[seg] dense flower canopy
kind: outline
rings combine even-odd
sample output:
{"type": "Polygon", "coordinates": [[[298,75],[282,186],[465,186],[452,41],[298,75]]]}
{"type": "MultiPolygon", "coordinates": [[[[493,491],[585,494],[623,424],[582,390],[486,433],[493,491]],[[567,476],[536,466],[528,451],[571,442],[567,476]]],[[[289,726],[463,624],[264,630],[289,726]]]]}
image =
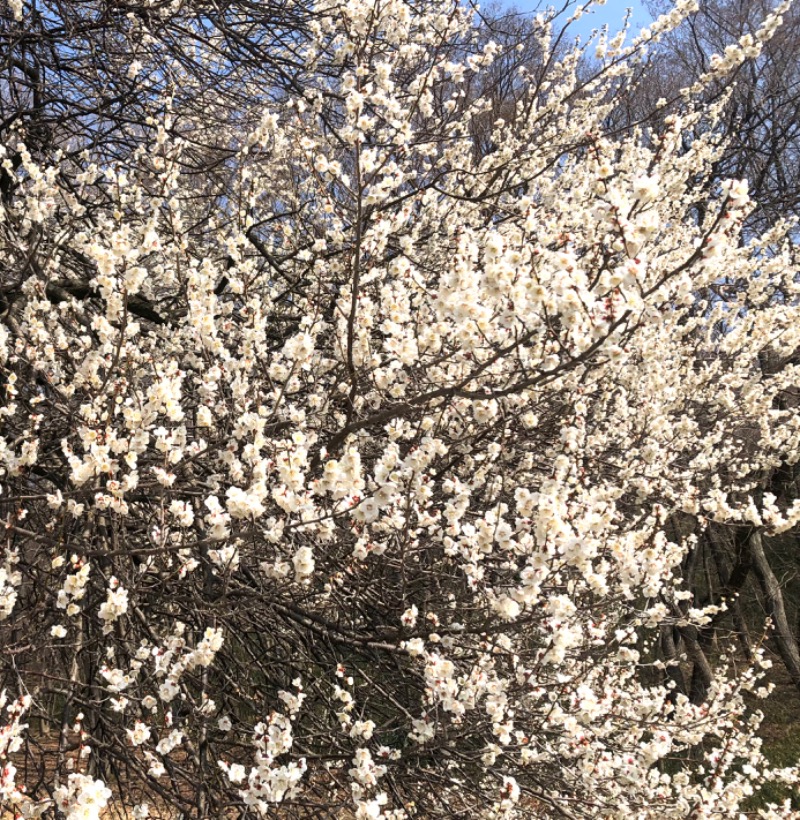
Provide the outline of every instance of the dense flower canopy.
{"type": "MultiPolygon", "coordinates": [[[[736,817],[765,779],[795,783],[795,769],[771,770],[761,753],[750,692],[765,696],[758,664],[742,669],[721,650],[695,698],[680,692],[656,638],[679,629],[691,653],[696,632],[726,605],[698,605],[676,571],[694,544],[682,521],[747,522],[767,534],[790,530],[800,519],[800,508],[759,491],[762,473],[800,453],[800,416],[782,398],[797,385],[798,285],[788,222],[755,237],[741,230],[751,205],[746,179],[703,184],[723,145],[718,104],[697,105],[704,87],[758,55],[788,3],[714,61],[659,129],[640,128],[621,137],[607,127],[620,88],[652,43],[695,9],[685,0],[632,41],[605,40],[588,75],[578,51],[560,47],[547,14],[535,20],[540,62],[517,72],[509,112],[491,123],[487,150],[477,150],[475,134],[491,105],[477,81],[502,52],[461,4],[402,0],[299,3],[84,2],[68,43],[58,40],[63,5],[9,0],[2,25],[21,42],[12,72],[23,113],[4,127],[0,253],[2,257],[0,500],[6,533],[0,553],[0,636],[4,642],[0,801],[28,817],[55,805],[68,818],[97,818],[104,805],[126,800],[143,817],[170,803],[191,817],[255,816],[340,817],[736,817]],[[63,90],[42,103],[44,43],[62,55],[63,90]],[[106,74],[92,63],[91,37],[107,26],[106,74]],[[48,112],[68,103],[86,109],[58,129],[48,112]],[[58,750],[46,758],[38,741],[50,731],[58,750]],[[722,282],[745,282],[731,298],[722,282]]],[[[792,816],[787,805],[763,816],[792,816]]]]}

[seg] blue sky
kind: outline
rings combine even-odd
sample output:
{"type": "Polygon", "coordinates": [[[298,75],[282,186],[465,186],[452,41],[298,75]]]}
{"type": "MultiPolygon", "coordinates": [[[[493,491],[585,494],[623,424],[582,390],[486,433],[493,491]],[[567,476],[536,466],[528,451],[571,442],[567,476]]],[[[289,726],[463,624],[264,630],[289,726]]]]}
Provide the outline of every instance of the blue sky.
{"type": "MultiPolygon", "coordinates": [[[[605,6],[598,6],[591,14],[587,14],[583,19],[571,27],[576,35],[586,36],[594,28],[599,28],[608,22],[611,32],[618,30],[627,8],[632,8],[632,30],[634,34],[639,28],[648,24],[652,19],[644,6],[642,0],[607,0],[605,6]]],[[[542,3],[538,3],[534,0],[511,0],[505,4],[514,7],[523,12],[534,11],[538,6],[540,10],[547,5],[561,6],[556,0],[542,3]]]]}

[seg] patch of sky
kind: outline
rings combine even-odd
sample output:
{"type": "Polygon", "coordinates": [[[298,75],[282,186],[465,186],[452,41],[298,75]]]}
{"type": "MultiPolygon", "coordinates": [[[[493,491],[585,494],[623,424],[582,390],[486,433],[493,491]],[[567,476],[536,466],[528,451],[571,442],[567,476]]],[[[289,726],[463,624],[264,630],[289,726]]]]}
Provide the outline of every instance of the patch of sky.
{"type": "MultiPolygon", "coordinates": [[[[607,24],[611,34],[619,31],[627,14],[630,10],[631,34],[635,35],[642,28],[647,26],[653,19],[642,0],[608,0],[603,6],[594,4],[581,19],[571,24],[570,29],[574,36],[578,36],[583,40],[587,40],[593,29],[598,29],[607,24]]],[[[575,2],[564,2],[548,3],[535,0],[510,0],[501,5],[527,15],[533,15],[544,12],[549,6],[557,10],[566,9],[559,19],[566,21],[579,4],[575,2]]],[[[587,4],[582,0],[579,5],[587,4]]]]}

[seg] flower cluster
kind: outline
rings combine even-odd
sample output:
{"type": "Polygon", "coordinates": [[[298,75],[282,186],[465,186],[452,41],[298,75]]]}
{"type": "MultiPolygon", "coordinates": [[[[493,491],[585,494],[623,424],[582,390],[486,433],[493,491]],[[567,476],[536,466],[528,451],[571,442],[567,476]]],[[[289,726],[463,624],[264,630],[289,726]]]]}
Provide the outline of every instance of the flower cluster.
{"type": "Polygon", "coordinates": [[[65,815],[68,820],[98,820],[112,795],[111,791],[99,780],[93,780],[90,776],[74,773],[69,775],[67,784],[60,786],[55,790],[54,797],[56,805],[65,815]]]}

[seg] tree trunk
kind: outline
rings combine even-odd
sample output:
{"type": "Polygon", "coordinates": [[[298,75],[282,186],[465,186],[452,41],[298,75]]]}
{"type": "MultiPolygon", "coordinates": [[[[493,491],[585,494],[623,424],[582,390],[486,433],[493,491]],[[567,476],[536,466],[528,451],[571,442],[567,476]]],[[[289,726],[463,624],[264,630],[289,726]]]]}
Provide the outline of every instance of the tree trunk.
{"type": "Polygon", "coordinates": [[[755,529],[750,536],[749,543],[755,572],[764,597],[768,613],[774,625],[774,638],[780,655],[795,686],[800,690],[800,652],[788,621],[781,588],[765,554],[761,532],[755,529]]]}
{"type": "Polygon", "coordinates": [[[752,562],[747,543],[742,543],[737,538],[738,547],[733,570],[729,569],[723,550],[718,541],[718,535],[711,524],[707,531],[707,539],[711,549],[711,553],[722,585],[722,589],[713,602],[718,603],[725,599],[731,612],[738,639],[745,656],[750,662],[753,658],[752,643],[750,639],[747,623],[742,610],[740,599],[740,592],[746,583],[752,566],[752,562]]]}

